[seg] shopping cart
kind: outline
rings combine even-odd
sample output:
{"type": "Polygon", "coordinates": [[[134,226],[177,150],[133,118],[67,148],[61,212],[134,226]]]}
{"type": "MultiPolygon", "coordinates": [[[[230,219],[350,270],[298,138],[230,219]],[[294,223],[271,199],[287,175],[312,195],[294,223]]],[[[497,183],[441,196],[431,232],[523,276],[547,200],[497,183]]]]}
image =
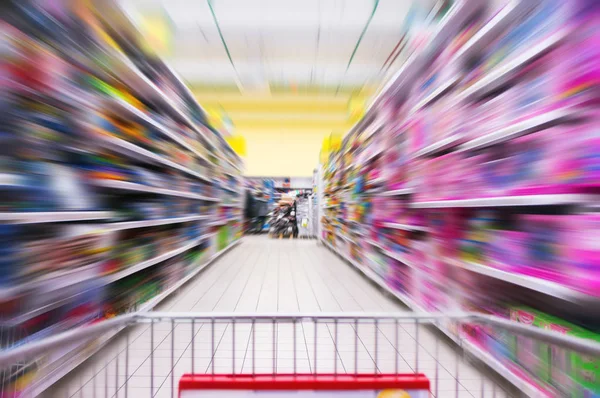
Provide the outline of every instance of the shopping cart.
{"type": "Polygon", "coordinates": [[[2,397],[43,395],[53,397],[238,397],[250,392],[255,395],[277,391],[279,398],[302,390],[311,396],[340,396],[403,397],[518,396],[522,393],[531,396],[587,396],[572,373],[576,353],[588,361],[578,366],[597,365],[600,357],[600,344],[492,317],[477,315],[327,313],[311,314],[255,314],[135,313],[122,316],[0,352],[0,369],[2,373],[2,397]],[[515,336],[521,347],[545,347],[552,356],[545,377],[536,376],[532,367],[534,352],[528,351],[523,364],[497,347],[497,356],[488,353],[489,349],[515,336]],[[481,370],[483,361],[504,375],[513,385],[494,378],[469,379],[469,372],[481,370]],[[41,366],[43,362],[50,363],[77,346],[77,356],[59,366],[41,366]],[[459,345],[458,349],[447,345],[439,329],[446,331],[459,345]],[[85,360],[76,370],[56,384],[57,378],[85,360]],[[564,360],[570,361],[565,368],[557,366],[564,360]],[[38,362],[38,368],[24,365],[38,362]]]}

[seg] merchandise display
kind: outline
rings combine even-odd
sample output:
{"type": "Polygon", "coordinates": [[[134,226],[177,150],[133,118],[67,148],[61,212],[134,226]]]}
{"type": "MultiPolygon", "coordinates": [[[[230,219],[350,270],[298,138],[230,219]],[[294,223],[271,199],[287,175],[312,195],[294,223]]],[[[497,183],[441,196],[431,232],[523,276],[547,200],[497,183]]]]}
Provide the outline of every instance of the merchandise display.
{"type": "Polygon", "coordinates": [[[0,0],[0,358],[0,398],[51,397],[164,397],[231,394],[336,396],[600,398],[600,0],[485,0],[282,2],[134,0],[0,0]]]}
{"type": "MultiPolygon", "coordinates": [[[[101,4],[79,5],[48,2],[28,3],[9,8],[1,23],[3,94],[0,188],[3,198],[0,208],[1,251],[0,300],[1,347],[14,347],[65,330],[132,311],[148,311],[235,243],[241,233],[241,161],[217,130],[210,126],[203,111],[186,87],[160,59],[146,51],[139,38],[114,8],[101,4]],[[223,229],[212,223],[221,220],[229,224],[223,229]]],[[[85,349],[76,346],[61,358],[41,358],[1,383],[19,385],[15,396],[25,396],[67,373],[79,357],[91,354],[85,349]]]]}
{"type": "MultiPolygon", "coordinates": [[[[444,30],[431,27],[437,34],[405,66],[357,124],[323,166],[322,240],[332,249],[416,311],[476,311],[598,341],[599,326],[597,322],[600,288],[600,255],[597,205],[600,194],[600,122],[597,111],[600,64],[600,7],[593,1],[560,2],[545,0],[534,2],[505,2],[500,9],[463,7],[445,15],[444,30]],[[496,298],[492,291],[504,292],[496,298]]],[[[547,347],[482,330],[478,332],[459,330],[449,323],[439,327],[453,339],[468,337],[466,349],[508,378],[514,385],[538,396],[597,397],[600,380],[595,362],[572,353],[549,353],[547,347]],[[548,369],[562,373],[562,378],[553,378],[548,369]]]]}
{"type": "MultiPolygon", "coordinates": [[[[506,331],[500,332],[485,328],[467,331],[474,342],[480,346],[492,352],[508,366],[513,368],[515,363],[546,383],[551,394],[555,396],[584,397],[597,395],[600,391],[596,382],[600,376],[598,372],[599,363],[597,359],[549,346],[533,339],[513,334],[506,331]]],[[[596,341],[600,341],[600,334],[588,330],[558,318],[527,307],[510,307],[504,313],[495,315],[502,315],[515,322],[530,325],[557,333],[596,341]]],[[[515,371],[519,372],[519,367],[515,371]]]]}

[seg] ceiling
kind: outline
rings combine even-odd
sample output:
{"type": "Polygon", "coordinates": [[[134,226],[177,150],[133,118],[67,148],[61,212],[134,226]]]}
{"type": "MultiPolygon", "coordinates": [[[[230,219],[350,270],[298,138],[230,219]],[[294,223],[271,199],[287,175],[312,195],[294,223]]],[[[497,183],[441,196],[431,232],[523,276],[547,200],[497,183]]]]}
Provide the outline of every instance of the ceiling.
{"type": "Polygon", "coordinates": [[[419,26],[416,21],[424,19],[435,0],[117,0],[154,48],[193,90],[198,100],[207,111],[226,115],[231,124],[227,129],[229,133],[242,136],[246,140],[245,173],[251,176],[310,176],[318,160],[323,140],[332,133],[343,134],[351,128],[367,100],[387,77],[397,71],[408,55],[403,38],[408,30],[419,26]]]}
{"type": "Polygon", "coordinates": [[[242,92],[247,91],[304,88],[323,88],[335,92],[353,90],[365,86],[377,86],[384,78],[385,74],[396,70],[406,57],[401,40],[407,28],[407,15],[430,9],[433,0],[415,2],[398,0],[122,0],[121,3],[134,22],[139,23],[149,16],[160,16],[171,23],[168,34],[170,44],[161,54],[189,85],[204,87],[236,87],[242,92]]]}

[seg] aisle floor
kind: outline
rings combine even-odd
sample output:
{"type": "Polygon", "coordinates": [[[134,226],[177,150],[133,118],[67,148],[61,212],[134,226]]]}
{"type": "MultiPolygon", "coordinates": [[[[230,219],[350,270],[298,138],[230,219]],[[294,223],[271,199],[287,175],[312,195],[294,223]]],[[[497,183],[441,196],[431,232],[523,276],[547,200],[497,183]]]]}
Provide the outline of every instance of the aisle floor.
{"type": "MultiPolygon", "coordinates": [[[[274,368],[280,373],[292,373],[295,364],[297,372],[309,373],[315,370],[314,346],[315,324],[279,325],[274,330],[271,324],[255,325],[254,340],[252,324],[236,324],[234,333],[230,323],[216,325],[214,343],[217,349],[213,362],[211,324],[174,324],[162,322],[155,324],[152,334],[148,323],[133,327],[127,336],[121,335],[63,381],[46,392],[45,396],[58,397],[126,396],[123,384],[128,380],[127,397],[171,397],[171,385],[184,373],[191,373],[193,364],[195,373],[213,372],[221,373],[242,372],[272,373],[274,368]],[[124,349],[129,340],[128,364],[126,369],[124,349]],[[191,347],[192,326],[196,343],[191,347]],[[154,348],[154,358],[150,357],[151,340],[154,348]],[[273,346],[274,332],[277,345],[273,346]]],[[[265,236],[248,236],[239,245],[213,264],[156,310],[163,312],[206,312],[275,313],[362,312],[373,313],[408,311],[394,299],[389,298],[363,276],[315,240],[272,240],[265,236]]],[[[479,364],[471,363],[458,354],[455,345],[428,326],[416,327],[412,322],[400,325],[398,333],[394,324],[362,325],[357,333],[354,324],[338,324],[337,352],[333,343],[336,326],[332,323],[322,324],[317,327],[317,372],[374,372],[376,360],[380,372],[425,373],[432,382],[432,396],[443,397],[497,397],[516,396],[479,364]],[[358,350],[358,362],[354,353],[358,350]]]]}

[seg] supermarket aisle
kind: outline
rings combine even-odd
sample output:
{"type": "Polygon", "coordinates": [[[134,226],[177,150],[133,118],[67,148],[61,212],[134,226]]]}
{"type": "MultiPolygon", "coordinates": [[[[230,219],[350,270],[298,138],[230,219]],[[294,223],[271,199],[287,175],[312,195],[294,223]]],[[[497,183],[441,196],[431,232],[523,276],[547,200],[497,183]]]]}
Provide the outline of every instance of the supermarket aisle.
{"type": "MultiPolygon", "coordinates": [[[[396,312],[406,310],[394,300],[388,299],[361,275],[316,241],[292,240],[272,240],[264,236],[251,236],[213,265],[157,311],[186,312],[396,312]]],[[[400,372],[414,372],[418,361],[418,369],[433,380],[437,369],[439,381],[438,397],[479,397],[483,388],[486,396],[506,396],[487,376],[460,358],[458,365],[459,383],[455,378],[458,357],[452,345],[424,327],[419,328],[420,347],[417,355],[414,325],[403,325],[400,332],[398,364],[400,372]],[[434,357],[437,340],[438,344],[439,367],[434,357]]],[[[103,394],[106,384],[114,397],[114,385],[125,381],[124,360],[120,359],[120,366],[109,366],[104,374],[100,366],[125,345],[123,338],[104,351],[86,368],[82,369],[52,391],[50,396],[92,396],[94,385],[89,380],[92,374],[97,374],[95,388],[103,394]]],[[[319,372],[333,372],[335,355],[339,371],[353,372],[355,368],[354,357],[354,329],[352,325],[339,325],[339,352],[334,355],[331,324],[320,326],[317,346],[319,351],[317,364],[319,372]]],[[[130,334],[129,393],[136,397],[150,396],[151,374],[149,352],[150,333],[148,325],[140,325],[130,334]]],[[[161,324],[155,326],[154,390],[158,397],[170,397],[171,369],[171,325],[161,324]]],[[[184,373],[191,372],[190,325],[180,325],[175,328],[174,382],[184,373]]],[[[262,325],[257,328],[257,345],[254,363],[257,372],[273,372],[272,325],[262,325]]],[[[313,372],[314,326],[300,324],[297,329],[298,372],[313,372]]],[[[216,335],[218,348],[214,365],[216,372],[232,372],[231,330],[228,325],[218,325],[216,335]]],[[[392,372],[395,366],[394,333],[390,325],[380,326],[378,363],[382,372],[392,372]]],[[[251,325],[236,325],[236,371],[251,372],[250,345],[251,325]]],[[[207,325],[196,325],[196,350],[194,355],[196,372],[205,372],[211,368],[210,335],[207,325]]],[[[358,371],[373,371],[374,328],[365,326],[360,332],[358,371]]],[[[292,345],[291,328],[285,329],[283,325],[278,328],[277,371],[282,372],[293,370],[291,356],[286,355],[284,345],[292,345]]]]}

